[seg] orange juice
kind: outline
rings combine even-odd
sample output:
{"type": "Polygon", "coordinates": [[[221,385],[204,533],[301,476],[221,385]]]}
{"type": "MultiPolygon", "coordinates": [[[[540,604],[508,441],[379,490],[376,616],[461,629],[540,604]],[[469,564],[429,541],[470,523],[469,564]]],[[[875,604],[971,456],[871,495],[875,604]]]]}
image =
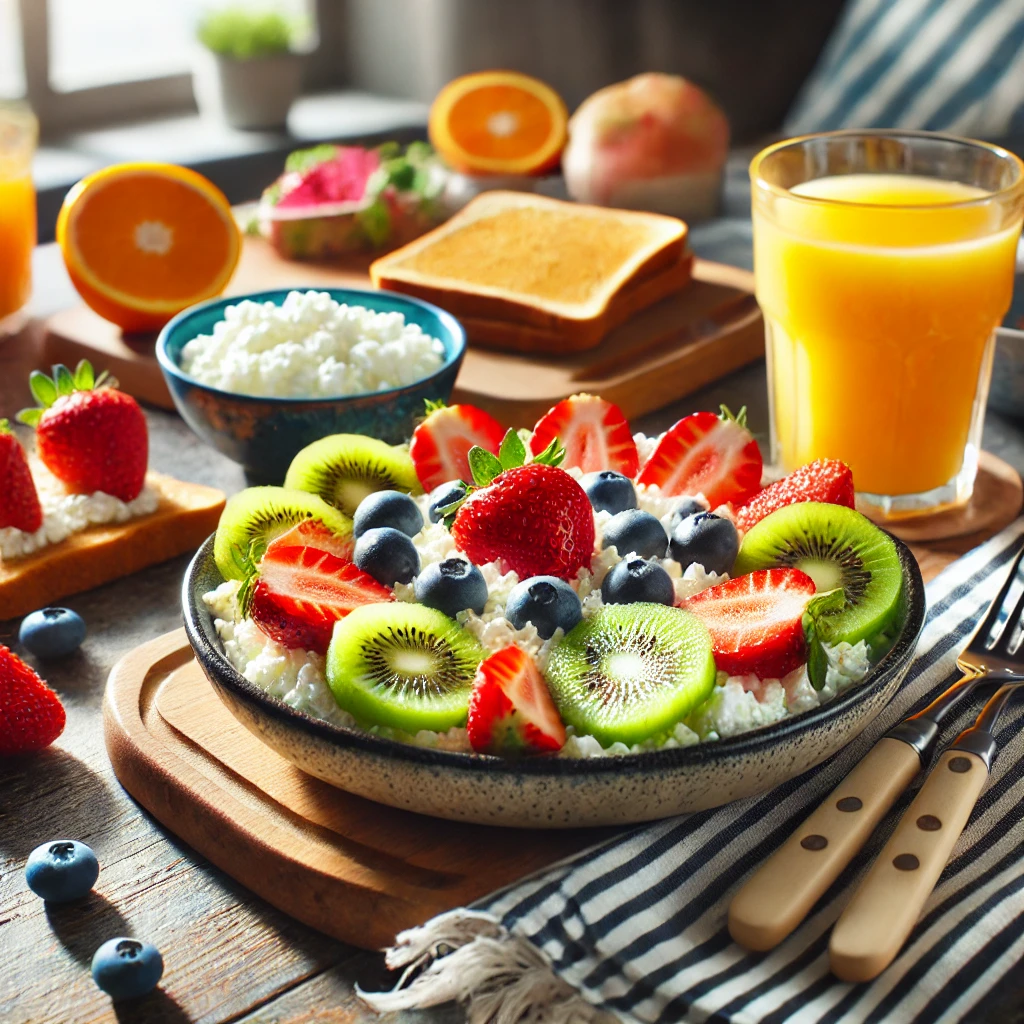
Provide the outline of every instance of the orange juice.
{"type": "Polygon", "coordinates": [[[28,301],[31,288],[31,254],[36,241],[36,208],[34,187],[28,172],[16,177],[3,177],[0,169],[0,320],[20,310],[28,301]]]}
{"type": "Polygon", "coordinates": [[[790,188],[786,197],[754,208],[756,291],[766,322],[775,458],[787,472],[817,457],[839,458],[851,466],[858,492],[889,496],[920,494],[944,487],[961,472],[978,398],[985,400],[993,331],[1009,307],[1020,218],[1008,223],[988,191],[955,182],[904,174],[854,173],[813,179],[790,188]]]}

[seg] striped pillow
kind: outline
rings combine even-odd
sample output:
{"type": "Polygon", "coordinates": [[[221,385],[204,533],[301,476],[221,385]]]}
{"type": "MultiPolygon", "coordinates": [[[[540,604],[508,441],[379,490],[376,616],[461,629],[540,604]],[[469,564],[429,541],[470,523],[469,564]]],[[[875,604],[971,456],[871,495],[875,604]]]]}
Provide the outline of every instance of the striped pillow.
{"type": "Polygon", "coordinates": [[[784,128],[787,134],[858,127],[929,129],[992,138],[1024,132],[1024,0],[850,0],[814,70],[788,113],[784,128]]]}

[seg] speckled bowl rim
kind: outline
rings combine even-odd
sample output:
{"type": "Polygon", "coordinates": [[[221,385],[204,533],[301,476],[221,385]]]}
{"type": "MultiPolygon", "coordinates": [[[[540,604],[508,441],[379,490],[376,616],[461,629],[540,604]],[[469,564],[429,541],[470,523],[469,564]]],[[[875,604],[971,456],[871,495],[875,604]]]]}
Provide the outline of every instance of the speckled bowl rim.
{"type": "Polygon", "coordinates": [[[203,627],[203,614],[213,624],[208,612],[198,607],[200,582],[221,577],[213,562],[213,535],[196,553],[183,580],[183,610],[187,636],[204,671],[250,706],[255,713],[265,713],[286,726],[303,730],[322,740],[370,754],[431,767],[516,776],[553,777],[602,775],[611,772],[651,772],[673,770],[759,753],[779,741],[785,741],[823,727],[875,693],[884,690],[893,679],[904,672],[915,651],[924,624],[926,604],[924,585],[917,562],[905,544],[893,536],[903,569],[907,600],[906,621],[894,644],[865,679],[823,706],[737,736],[714,742],[622,755],[589,758],[543,757],[516,759],[440,750],[408,744],[323,721],[288,706],[243,677],[228,661],[215,634],[212,638],[203,627]]]}
{"type": "Polygon", "coordinates": [[[398,397],[412,389],[417,389],[438,379],[453,367],[458,367],[465,356],[467,345],[465,331],[461,324],[452,314],[433,304],[404,294],[370,289],[322,287],[312,286],[298,286],[244,293],[228,297],[219,297],[191,306],[174,316],[160,331],[155,344],[155,352],[158,363],[164,373],[192,387],[212,395],[242,402],[298,407],[333,405],[341,402],[372,399],[379,402],[398,397]],[[247,300],[256,302],[273,301],[279,306],[292,291],[308,291],[327,292],[337,302],[363,305],[373,310],[373,300],[385,294],[389,301],[428,311],[437,317],[450,336],[452,352],[447,356],[449,346],[445,344],[446,358],[441,367],[432,374],[396,388],[378,391],[306,398],[299,397],[259,396],[225,390],[202,383],[186,373],[167,351],[170,337],[181,325],[215,307],[223,309],[247,300]]]}

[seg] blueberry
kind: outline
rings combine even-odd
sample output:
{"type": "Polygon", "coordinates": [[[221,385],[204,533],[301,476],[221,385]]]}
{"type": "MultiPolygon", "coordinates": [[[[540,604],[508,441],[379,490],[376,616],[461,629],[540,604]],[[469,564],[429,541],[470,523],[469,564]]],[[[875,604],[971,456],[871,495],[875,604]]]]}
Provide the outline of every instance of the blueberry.
{"type": "Polygon", "coordinates": [[[614,515],[623,511],[636,508],[636,494],[633,484],[626,476],[611,470],[603,470],[584,475],[580,482],[595,511],[606,511],[614,515]]]}
{"type": "Polygon", "coordinates": [[[552,576],[535,576],[522,581],[513,588],[506,603],[505,616],[517,630],[532,622],[541,638],[549,639],[558,627],[567,633],[582,620],[582,612],[579,597],[570,585],[562,579],[552,576]]]}
{"type": "Polygon", "coordinates": [[[368,530],[356,541],[353,558],[356,566],[385,586],[410,582],[419,571],[420,563],[419,555],[409,536],[392,527],[381,527],[368,530]]]}
{"type": "Polygon", "coordinates": [[[671,557],[681,564],[684,571],[693,563],[701,564],[707,572],[730,573],[738,552],[739,542],[736,529],[731,521],[708,512],[702,512],[682,520],[675,528],[670,543],[671,557]]]}
{"type": "Polygon", "coordinates": [[[433,524],[441,521],[443,517],[440,513],[440,509],[465,497],[468,488],[460,481],[454,480],[439,485],[430,492],[429,498],[428,517],[433,524]]]}
{"type": "Polygon", "coordinates": [[[93,957],[91,967],[92,976],[97,986],[115,1000],[137,998],[153,990],[162,977],[164,966],[161,954],[152,944],[125,937],[111,939],[101,945],[93,957]]]}
{"type": "Polygon", "coordinates": [[[31,613],[23,619],[19,631],[19,641],[30,653],[43,660],[60,658],[71,654],[80,647],[86,636],[86,627],[82,618],[73,610],[57,607],[48,607],[31,613]]]}
{"type": "Polygon", "coordinates": [[[602,599],[605,604],[622,604],[638,602],[646,602],[673,605],[675,601],[674,585],[667,572],[658,564],[633,556],[618,562],[605,576],[601,590],[602,599]]]}
{"type": "Polygon", "coordinates": [[[422,528],[424,523],[422,514],[414,499],[408,494],[392,490],[384,490],[372,493],[362,500],[356,510],[353,519],[353,534],[357,539],[370,529],[391,527],[413,538],[422,528]]]}
{"type": "Polygon", "coordinates": [[[25,870],[27,884],[34,893],[48,902],[59,903],[80,899],[88,894],[98,878],[99,868],[97,858],[89,846],[73,840],[55,840],[39,846],[29,855],[25,870]]]}
{"type": "Polygon", "coordinates": [[[650,513],[636,509],[631,509],[616,514],[604,525],[602,547],[605,548],[614,545],[621,556],[634,552],[643,558],[664,557],[668,547],[668,537],[660,521],[650,513]]]}
{"type": "Polygon", "coordinates": [[[670,535],[683,520],[700,513],[708,511],[707,503],[695,498],[683,498],[677,507],[673,510],[669,526],[670,535]]]}
{"type": "Polygon", "coordinates": [[[469,609],[481,615],[488,598],[488,589],[482,574],[477,566],[461,558],[451,558],[429,565],[417,576],[415,583],[415,597],[418,602],[440,611],[453,618],[461,611],[469,609]]]}

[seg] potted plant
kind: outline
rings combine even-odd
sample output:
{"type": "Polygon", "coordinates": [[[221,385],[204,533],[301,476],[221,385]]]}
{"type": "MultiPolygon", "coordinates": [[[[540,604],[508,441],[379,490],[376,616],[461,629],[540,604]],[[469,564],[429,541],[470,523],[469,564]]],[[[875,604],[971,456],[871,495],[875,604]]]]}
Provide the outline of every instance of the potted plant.
{"type": "Polygon", "coordinates": [[[282,13],[272,10],[258,11],[239,6],[210,10],[197,25],[197,37],[201,45],[196,55],[193,77],[193,88],[200,111],[225,120],[232,127],[242,129],[272,129],[285,127],[289,110],[301,88],[304,57],[296,48],[299,27],[282,13]]]}

